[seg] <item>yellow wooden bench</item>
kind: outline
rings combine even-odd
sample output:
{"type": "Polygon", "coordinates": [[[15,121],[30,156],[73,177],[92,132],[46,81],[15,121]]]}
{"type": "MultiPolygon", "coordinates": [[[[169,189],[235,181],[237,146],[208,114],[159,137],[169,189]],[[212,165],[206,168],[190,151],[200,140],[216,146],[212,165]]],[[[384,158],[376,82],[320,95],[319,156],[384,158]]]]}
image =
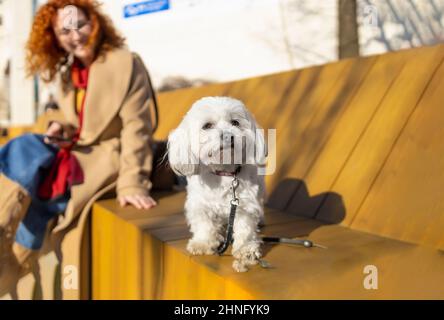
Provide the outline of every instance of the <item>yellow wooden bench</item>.
{"type": "MultiPolygon", "coordinates": [[[[24,134],[31,133],[43,134],[46,130],[49,119],[48,114],[44,113],[38,117],[36,123],[32,125],[12,126],[7,129],[7,136],[0,137],[0,145],[6,144],[10,140],[24,134]]],[[[59,111],[51,111],[58,114],[59,114],[59,111]]]]}
{"type": "Polygon", "coordinates": [[[4,136],[0,137],[0,146],[7,143],[9,140],[19,136],[26,133],[34,131],[33,130],[33,126],[18,126],[16,127],[12,127],[8,128],[8,132],[7,136],[4,136]]]}
{"type": "Polygon", "coordinates": [[[228,83],[175,91],[160,95],[160,125],[157,138],[165,138],[170,130],[176,127],[192,103],[200,97],[212,95],[227,95],[243,100],[263,127],[277,129],[277,166],[275,174],[265,177],[269,195],[263,234],[296,238],[307,237],[328,247],[328,249],[293,247],[286,245],[264,245],[265,259],[273,267],[267,270],[257,266],[247,273],[235,273],[231,266],[232,256],[208,256],[192,257],[184,250],[190,235],[183,216],[184,193],[170,194],[155,194],[160,206],[146,212],[119,208],[114,200],[101,201],[94,206],[92,221],[92,298],[143,299],[259,299],[356,298],[372,299],[387,298],[444,298],[444,197],[443,123],[442,90],[444,86],[444,46],[440,45],[363,58],[346,60],[321,66],[228,83]],[[377,289],[365,289],[366,266],[375,266],[378,273],[377,289]]]}

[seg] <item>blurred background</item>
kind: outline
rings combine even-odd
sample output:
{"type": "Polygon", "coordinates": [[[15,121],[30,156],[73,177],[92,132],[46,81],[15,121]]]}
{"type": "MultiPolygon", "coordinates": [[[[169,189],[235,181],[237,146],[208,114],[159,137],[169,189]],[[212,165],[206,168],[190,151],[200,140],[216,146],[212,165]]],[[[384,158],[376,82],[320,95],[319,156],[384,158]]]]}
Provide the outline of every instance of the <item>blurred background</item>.
{"type": "MultiPolygon", "coordinates": [[[[165,91],[217,82],[224,82],[322,64],[349,57],[364,56],[413,47],[432,45],[444,41],[444,0],[324,0],[320,1],[298,0],[102,0],[104,12],[110,16],[121,33],[126,37],[129,48],[140,55],[150,71],[156,90],[165,91]]],[[[38,78],[26,78],[24,69],[25,45],[34,14],[40,5],[46,2],[42,0],[0,0],[0,128],[33,124],[39,115],[56,104],[55,86],[42,83],[38,78]]]]}

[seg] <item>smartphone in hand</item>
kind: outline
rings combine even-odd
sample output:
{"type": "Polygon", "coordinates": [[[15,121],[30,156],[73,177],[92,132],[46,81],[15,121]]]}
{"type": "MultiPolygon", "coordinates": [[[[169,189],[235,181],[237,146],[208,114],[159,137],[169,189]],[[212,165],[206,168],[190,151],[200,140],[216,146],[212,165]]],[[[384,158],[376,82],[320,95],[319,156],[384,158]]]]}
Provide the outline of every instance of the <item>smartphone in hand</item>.
{"type": "Polygon", "coordinates": [[[70,138],[67,138],[59,136],[56,136],[44,135],[44,138],[48,139],[51,143],[66,142],[72,142],[74,141],[70,138]]]}

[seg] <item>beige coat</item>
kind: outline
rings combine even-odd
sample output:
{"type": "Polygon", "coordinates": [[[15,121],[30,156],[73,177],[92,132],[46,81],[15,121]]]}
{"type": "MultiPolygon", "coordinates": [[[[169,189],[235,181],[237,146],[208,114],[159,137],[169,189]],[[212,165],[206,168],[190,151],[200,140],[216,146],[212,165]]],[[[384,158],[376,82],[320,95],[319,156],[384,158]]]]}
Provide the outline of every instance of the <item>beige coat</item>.
{"type": "MultiPolygon", "coordinates": [[[[115,188],[118,195],[148,194],[151,187],[149,177],[152,165],[152,155],[149,143],[152,132],[152,114],[149,82],[145,66],[139,57],[124,49],[117,49],[94,61],[90,68],[87,92],[85,99],[84,122],[78,145],[73,151],[83,169],[85,178],[84,183],[73,187],[71,191],[71,198],[64,216],[61,216],[53,232],[53,239],[63,240],[61,246],[63,257],[63,265],[83,266],[80,282],[87,282],[86,276],[88,262],[81,261],[81,254],[87,257],[88,244],[81,241],[89,241],[85,237],[85,229],[92,204],[100,197],[115,188]]],[[[72,87],[65,90],[60,89],[59,102],[64,122],[78,126],[78,118],[75,113],[75,95],[72,87]]],[[[64,293],[64,298],[77,298],[86,296],[72,290],[64,293]]]]}

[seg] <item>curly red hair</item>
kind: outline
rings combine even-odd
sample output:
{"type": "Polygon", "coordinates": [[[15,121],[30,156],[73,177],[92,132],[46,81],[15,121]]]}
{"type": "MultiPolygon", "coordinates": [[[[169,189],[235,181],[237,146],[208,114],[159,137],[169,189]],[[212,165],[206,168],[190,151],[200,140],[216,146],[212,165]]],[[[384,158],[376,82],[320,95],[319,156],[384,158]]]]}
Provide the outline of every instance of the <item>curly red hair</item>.
{"type": "Polygon", "coordinates": [[[39,75],[46,82],[53,81],[61,66],[67,60],[67,53],[60,46],[53,29],[53,22],[59,10],[71,5],[75,6],[83,11],[92,24],[92,32],[89,41],[90,44],[94,44],[96,49],[96,56],[100,56],[113,49],[125,46],[125,39],[118,33],[109,17],[103,14],[100,9],[101,4],[94,0],[51,0],[40,7],[35,16],[30,35],[26,45],[27,54],[26,59],[26,63],[28,75],[39,75]]]}

